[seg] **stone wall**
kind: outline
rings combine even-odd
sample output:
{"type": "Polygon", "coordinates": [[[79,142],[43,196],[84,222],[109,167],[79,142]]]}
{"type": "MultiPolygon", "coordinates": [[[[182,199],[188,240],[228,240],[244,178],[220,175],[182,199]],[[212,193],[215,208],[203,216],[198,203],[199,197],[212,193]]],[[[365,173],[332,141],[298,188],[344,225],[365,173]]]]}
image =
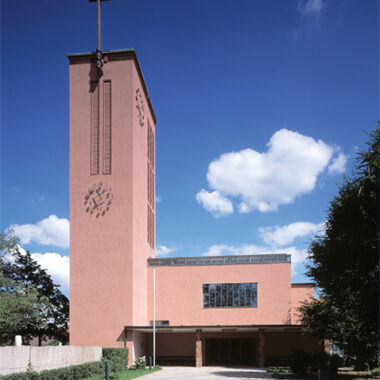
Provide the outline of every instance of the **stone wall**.
{"type": "Polygon", "coordinates": [[[100,361],[102,357],[102,348],[97,346],[46,346],[42,347],[30,346],[8,346],[6,347],[0,347],[0,374],[4,375],[16,372],[22,372],[27,370],[29,363],[35,371],[47,370],[81,364],[91,362],[100,361]]]}

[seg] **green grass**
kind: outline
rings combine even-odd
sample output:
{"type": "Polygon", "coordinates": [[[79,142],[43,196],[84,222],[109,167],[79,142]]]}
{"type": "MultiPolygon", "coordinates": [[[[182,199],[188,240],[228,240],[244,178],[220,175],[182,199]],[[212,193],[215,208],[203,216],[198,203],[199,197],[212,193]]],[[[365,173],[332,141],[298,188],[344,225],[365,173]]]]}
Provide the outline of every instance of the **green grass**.
{"type": "MultiPolygon", "coordinates": [[[[127,380],[132,379],[146,375],[161,370],[161,367],[157,366],[151,370],[148,369],[150,368],[142,369],[132,369],[119,372],[116,374],[111,373],[110,376],[110,380],[127,380]]],[[[85,379],[86,380],[104,380],[106,375],[102,374],[104,375],[100,375],[85,379]]]]}
{"type": "Polygon", "coordinates": [[[272,367],[274,366],[267,368],[266,372],[279,373],[290,373],[292,372],[290,368],[291,367],[272,367]]]}

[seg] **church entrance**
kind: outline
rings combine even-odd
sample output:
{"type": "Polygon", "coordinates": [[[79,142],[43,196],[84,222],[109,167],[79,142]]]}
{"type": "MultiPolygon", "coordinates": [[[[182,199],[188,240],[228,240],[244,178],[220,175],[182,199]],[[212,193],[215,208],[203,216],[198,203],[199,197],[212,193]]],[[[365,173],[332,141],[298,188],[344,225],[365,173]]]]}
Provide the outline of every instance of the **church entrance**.
{"type": "Polygon", "coordinates": [[[205,365],[239,365],[256,366],[256,339],[252,338],[209,338],[205,340],[205,365]]]}

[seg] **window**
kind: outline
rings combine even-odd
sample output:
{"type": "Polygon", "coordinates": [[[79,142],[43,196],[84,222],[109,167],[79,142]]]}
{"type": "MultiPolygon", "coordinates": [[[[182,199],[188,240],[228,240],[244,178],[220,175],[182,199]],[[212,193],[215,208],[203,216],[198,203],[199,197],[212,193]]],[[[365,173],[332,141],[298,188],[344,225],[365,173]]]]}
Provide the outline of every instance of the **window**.
{"type": "Polygon", "coordinates": [[[155,219],[154,221],[155,216],[154,213],[149,205],[147,207],[147,240],[151,248],[154,248],[155,238],[155,234],[154,230],[155,224],[155,219]]]}
{"type": "Polygon", "coordinates": [[[236,308],[251,307],[257,307],[257,283],[226,283],[222,284],[203,284],[203,303],[204,308],[227,308],[232,307],[236,308]]]}
{"type": "Polygon", "coordinates": [[[154,157],[154,135],[153,130],[148,119],[147,138],[147,201],[148,205],[147,218],[147,240],[150,246],[154,249],[155,239],[155,190],[154,157]]]}

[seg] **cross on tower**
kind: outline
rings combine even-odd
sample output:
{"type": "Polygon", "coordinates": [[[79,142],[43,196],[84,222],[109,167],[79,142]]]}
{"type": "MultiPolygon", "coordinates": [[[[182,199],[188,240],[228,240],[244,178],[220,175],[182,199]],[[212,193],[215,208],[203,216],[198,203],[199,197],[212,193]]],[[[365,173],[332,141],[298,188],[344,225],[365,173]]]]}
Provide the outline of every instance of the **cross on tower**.
{"type": "Polygon", "coordinates": [[[101,49],[101,2],[104,1],[110,1],[108,0],[87,0],[90,2],[97,2],[97,47],[96,51],[97,59],[97,70],[100,78],[103,74],[102,69],[103,65],[103,61],[101,49]]]}

